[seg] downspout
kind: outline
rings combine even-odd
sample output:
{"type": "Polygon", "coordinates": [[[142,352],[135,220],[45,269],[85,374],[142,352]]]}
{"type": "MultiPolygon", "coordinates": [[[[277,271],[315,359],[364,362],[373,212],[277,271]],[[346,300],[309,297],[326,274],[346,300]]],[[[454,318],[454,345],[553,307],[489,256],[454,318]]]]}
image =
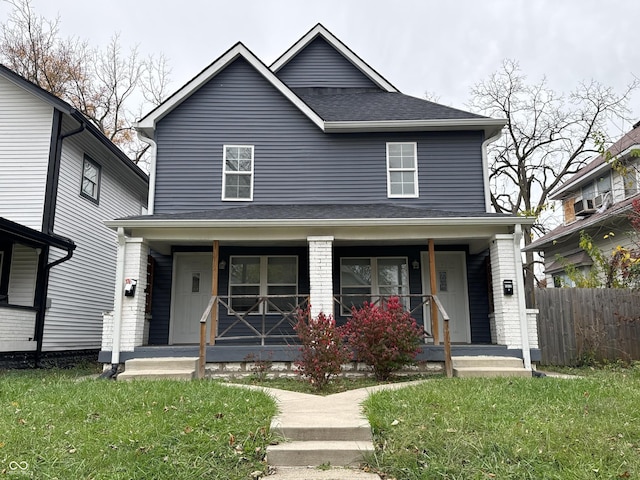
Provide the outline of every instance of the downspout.
{"type": "MultiPolygon", "coordinates": [[[[77,119],[81,125],[76,129],[64,134],[61,132],[63,113],[55,108],[51,136],[53,140],[50,146],[48,163],[47,180],[43,213],[42,232],[48,235],[53,234],[57,196],[62,147],[62,143],[65,138],[81,133],[86,127],[84,121],[77,119]]],[[[43,273],[36,279],[36,297],[35,302],[37,306],[36,321],[34,336],[36,343],[36,348],[34,362],[37,368],[41,356],[47,303],[49,272],[53,267],[70,259],[76,246],[68,250],[65,256],[51,263],[47,263],[50,251],[48,247],[44,248],[40,254],[38,270],[43,273]]]]}
{"type": "Polygon", "coordinates": [[[156,175],[156,167],[157,145],[154,140],[146,136],[141,131],[137,131],[138,138],[143,142],[149,145],[151,149],[150,160],[151,162],[149,176],[149,185],[147,207],[147,211],[148,215],[153,215],[154,210],[156,175]]]}
{"type": "Polygon", "coordinates": [[[488,145],[492,143],[500,138],[502,134],[502,129],[500,129],[497,134],[487,139],[482,143],[481,150],[482,155],[483,175],[484,184],[485,202],[485,212],[489,213],[491,210],[490,187],[489,176],[489,167],[487,149],[488,145]]]}
{"type": "Polygon", "coordinates": [[[124,284],[125,256],[126,241],[123,227],[118,227],[117,233],[118,239],[118,249],[116,269],[115,295],[114,302],[112,344],[112,356],[111,360],[112,366],[112,375],[116,373],[120,362],[120,350],[122,322],[122,307],[123,303],[122,298],[123,294],[122,289],[122,285],[124,284]]]}
{"type": "Polygon", "coordinates": [[[514,257],[516,274],[518,301],[518,307],[520,319],[520,326],[523,360],[525,369],[532,370],[528,326],[525,294],[524,287],[524,274],[522,266],[522,256],[520,248],[523,233],[521,224],[516,224],[514,234],[514,257]]]}

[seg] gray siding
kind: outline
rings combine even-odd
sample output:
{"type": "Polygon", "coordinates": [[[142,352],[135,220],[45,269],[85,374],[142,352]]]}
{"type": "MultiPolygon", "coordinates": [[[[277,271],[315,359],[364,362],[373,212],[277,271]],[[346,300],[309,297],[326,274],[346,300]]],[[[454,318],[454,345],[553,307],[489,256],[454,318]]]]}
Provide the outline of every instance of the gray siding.
{"type": "Polygon", "coordinates": [[[4,78],[0,78],[0,216],[38,231],[42,229],[44,199],[53,114],[53,108],[4,78]]]}
{"type": "Polygon", "coordinates": [[[239,204],[221,201],[223,144],[254,145],[254,204],[327,203],[392,203],[425,206],[429,208],[466,212],[484,212],[484,204],[481,147],[483,136],[481,132],[417,132],[393,134],[325,134],[285,98],[244,60],[238,59],[159,122],[156,132],[158,145],[155,213],[194,211],[239,204]],[[418,145],[418,168],[420,187],[420,199],[387,199],[386,141],[415,141],[418,145]]]}
{"type": "Polygon", "coordinates": [[[275,74],[291,88],[306,87],[378,88],[379,87],[321,37],[317,37],[275,74]]]}
{"type": "MultiPolygon", "coordinates": [[[[143,182],[129,171],[87,132],[64,139],[63,145],[54,228],[54,232],[72,239],[77,244],[72,259],[53,268],[49,277],[48,296],[50,306],[46,312],[43,345],[44,351],[100,348],[102,331],[102,312],[113,310],[117,244],[116,233],[104,225],[105,221],[120,217],[142,213],[142,204],[146,202],[146,188],[143,182]],[[101,166],[99,204],[80,196],[83,157],[85,153],[101,166]]],[[[51,252],[50,261],[60,257],[62,252],[51,252]]],[[[64,125],[63,131],[70,131],[74,125],[64,125]]]]}
{"type": "Polygon", "coordinates": [[[33,307],[38,266],[38,254],[35,249],[19,244],[14,244],[12,252],[12,259],[5,259],[11,262],[8,296],[9,304],[22,306],[33,307]]]}

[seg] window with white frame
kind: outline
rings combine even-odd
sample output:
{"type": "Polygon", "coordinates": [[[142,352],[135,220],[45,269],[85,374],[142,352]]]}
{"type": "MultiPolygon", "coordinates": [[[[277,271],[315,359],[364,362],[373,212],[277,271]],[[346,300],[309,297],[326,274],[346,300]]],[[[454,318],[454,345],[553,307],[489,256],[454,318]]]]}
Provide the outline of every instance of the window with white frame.
{"type": "Polygon", "coordinates": [[[87,156],[85,155],[83,160],[83,164],[81,188],[81,196],[85,197],[98,204],[99,198],[101,167],[97,163],[87,156]]]}
{"type": "Polygon", "coordinates": [[[224,145],[223,150],[223,173],[222,200],[245,201],[251,201],[253,197],[253,176],[254,154],[254,147],[246,145],[224,145]]]}
{"type": "Polygon", "coordinates": [[[639,172],[640,164],[636,163],[631,163],[625,167],[625,173],[623,176],[625,199],[633,196],[639,192],[639,181],[638,179],[640,176],[639,172]]]}
{"type": "MultiPolygon", "coordinates": [[[[409,293],[408,261],[406,257],[356,257],[348,258],[341,258],[340,273],[340,288],[342,303],[342,315],[348,315],[352,306],[361,307],[364,301],[374,301],[381,297],[386,298],[396,295],[401,296],[409,293]]],[[[408,304],[405,299],[402,303],[408,304]]]]}
{"type": "Polygon", "coordinates": [[[297,305],[298,283],[298,265],[296,256],[230,256],[229,281],[230,308],[238,312],[263,313],[276,313],[280,311],[289,312],[297,305]],[[258,306],[259,298],[270,297],[266,303],[262,302],[258,306]]]}
{"type": "Polygon", "coordinates": [[[417,143],[413,142],[399,143],[401,142],[389,142],[387,145],[387,177],[388,197],[395,198],[418,197],[417,143]]]}

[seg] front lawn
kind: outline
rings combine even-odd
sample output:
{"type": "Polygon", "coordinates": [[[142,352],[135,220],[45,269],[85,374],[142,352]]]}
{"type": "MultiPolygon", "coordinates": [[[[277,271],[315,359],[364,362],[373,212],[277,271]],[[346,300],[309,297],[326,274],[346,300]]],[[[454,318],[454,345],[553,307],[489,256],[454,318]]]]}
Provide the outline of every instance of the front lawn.
{"type": "Polygon", "coordinates": [[[393,391],[385,391],[374,394],[365,402],[365,410],[373,429],[377,450],[370,460],[372,467],[390,478],[406,480],[421,479],[624,479],[640,478],[640,366],[631,369],[591,371],[584,378],[455,379],[435,378],[423,384],[393,391]]]}
{"type": "Polygon", "coordinates": [[[207,381],[152,381],[118,382],[103,380],[79,380],[73,373],[57,370],[41,371],[15,371],[0,373],[0,477],[46,479],[200,479],[250,479],[253,471],[267,471],[263,461],[266,446],[270,443],[269,423],[276,410],[275,402],[263,393],[207,381]]]}

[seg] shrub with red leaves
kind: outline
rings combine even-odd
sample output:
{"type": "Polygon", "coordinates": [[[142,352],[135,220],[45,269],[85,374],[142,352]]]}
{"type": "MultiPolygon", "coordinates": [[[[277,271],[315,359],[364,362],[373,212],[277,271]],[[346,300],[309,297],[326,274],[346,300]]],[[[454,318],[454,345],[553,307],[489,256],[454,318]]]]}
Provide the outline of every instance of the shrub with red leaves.
{"type": "Polygon", "coordinates": [[[350,360],[350,353],[343,341],[340,329],[336,327],[335,320],[331,315],[327,316],[321,312],[315,319],[311,318],[309,307],[307,310],[298,310],[298,321],[294,328],[301,343],[299,359],[294,363],[297,368],[297,372],[307,380],[316,390],[322,390],[328,383],[332,376],[340,374],[342,364],[350,360]]]}
{"type": "Polygon", "coordinates": [[[362,308],[353,308],[351,318],[343,328],[344,334],[358,361],[364,362],[372,368],[377,380],[387,380],[391,373],[400,369],[404,366],[414,363],[416,357],[420,350],[420,344],[424,334],[422,330],[408,312],[404,308],[397,297],[390,297],[387,302],[383,301],[381,306],[365,302],[362,308]]]}

